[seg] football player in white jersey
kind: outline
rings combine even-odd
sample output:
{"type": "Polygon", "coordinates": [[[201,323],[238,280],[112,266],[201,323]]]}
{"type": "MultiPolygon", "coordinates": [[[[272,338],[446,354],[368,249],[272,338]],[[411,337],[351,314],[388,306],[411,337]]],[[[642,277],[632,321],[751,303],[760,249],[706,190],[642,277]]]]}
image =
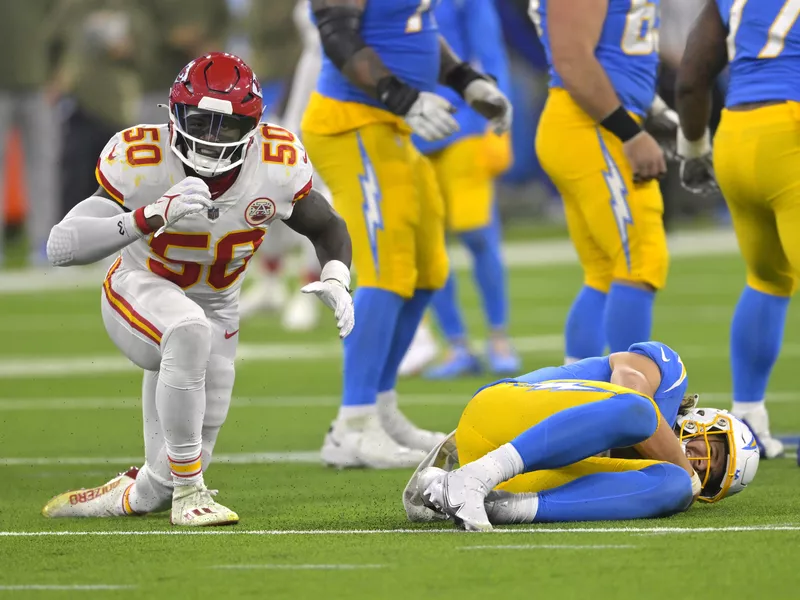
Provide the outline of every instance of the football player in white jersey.
{"type": "Polygon", "coordinates": [[[108,143],[97,163],[98,192],[75,207],[51,232],[47,250],[52,265],[62,266],[88,264],[120,252],[102,287],[102,316],[107,332],[122,353],[144,370],[143,396],[145,465],[118,476],[99,488],[64,493],[52,499],[42,510],[46,517],[96,517],[150,513],[171,508],[171,520],[174,525],[201,526],[237,523],[238,514],[215,501],[202,478],[230,404],[239,326],[238,302],[243,273],[272,221],[280,220],[312,241],[322,266],[321,280],[304,288],[334,310],[341,338],[348,336],[354,325],[353,307],[349,292],[351,244],[345,223],[312,186],[313,168],[304,149],[291,131],[259,121],[263,109],[260,87],[250,68],[237,56],[214,52],[194,60],[180,72],[169,94],[169,124],[138,126],[118,133],[108,143]]]}

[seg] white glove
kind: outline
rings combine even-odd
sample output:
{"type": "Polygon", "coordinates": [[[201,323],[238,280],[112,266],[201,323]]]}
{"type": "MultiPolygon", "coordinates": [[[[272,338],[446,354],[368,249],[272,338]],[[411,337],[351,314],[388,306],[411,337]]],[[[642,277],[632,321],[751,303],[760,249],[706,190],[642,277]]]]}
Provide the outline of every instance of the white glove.
{"type": "Polygon", "coordinates": [[[355,324],[354,309],[352,298],[348,290],[350,282],[350,272],[348,267],[338,260],[333,260],[326,263],[321,272],[320,281],[308,284],[300,290],[304,293],[313,293],[326,305],[334,311],[340,338],[343,339],[350,334],[355,324]]]}
{"type": "Polygon", "coordinates": [[[211,199],[211,194],[207,185],[204,181],[196,177],[188,177],[173,186],[158,200],[144,208],[144,215],[146,219],[156,215],[161,217],[165,223],[154,233],[156,237],[163,233],[167,228],[186,216],[198,213],[213,207],[213,203],[211,199]]]}
{"type": "Polygon", "coordinates": [[[715,193],[719,190],[715,177],[710,136],[708,129],[698,141],[688,141],[679,127],[677,134],[677,153],[680,160],[680,177],[681,185],[690,192],[701,195],[707,195],[715,193]]]}
{"type": "Polygon", "coordinates": [[[428,92],[420,92],[418,97],[404,117],[406,121],[415,133],[427,141],[435,141],[445,138],[458,130],[459,126],[453,115],[455,108],[444,98],[434,93],[428,92]]]}
{"type": "Polygon", "coordinates": [[[464,98],[471,107],[489,120],[490,125],[495,134],[499,135],[508,131],[511,125],[513,116],[513,108],[510,102],[506,97],[492,81],[481,78],[470,82],[464,90],[464,98]]]}

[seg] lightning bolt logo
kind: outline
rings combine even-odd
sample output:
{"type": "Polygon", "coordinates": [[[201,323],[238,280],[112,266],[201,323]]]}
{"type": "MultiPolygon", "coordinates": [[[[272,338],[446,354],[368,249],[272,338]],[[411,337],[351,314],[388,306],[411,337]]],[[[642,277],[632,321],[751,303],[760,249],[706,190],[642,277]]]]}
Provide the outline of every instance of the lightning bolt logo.
{"type": "Polygon", "coordinates": [[[358,145],[364,171],[359,177],[364,201],[362,206],[365,223],[373,257],[373,261],[377,274],[379,270],[377,239],[377,232],[384,229],[380,206],[382,196],[374,168],[365,150],[361,136],[357,134],[358,145]]]}
{"type": "Polygon", "coordinates": [[[628,231],[628,225],[632,225],[633,221],[627,199],[628,191],[622,176],[607,148],[598,128],[597,133],[607,170],[603,171],[603,175],[610,194],[610,202],[622,244],[627,266],[630,272],[631,264],[628,231]]]}
{"type": "Polygon", "coordinates": [[[573,391],[582,392],[586,391],[595,392],[609,392],[610,390],[591,385],[584,382],[572,380],[553,380],[549,381],[541,382],[531,385],[532,390],[568,391],[573,391]]]}

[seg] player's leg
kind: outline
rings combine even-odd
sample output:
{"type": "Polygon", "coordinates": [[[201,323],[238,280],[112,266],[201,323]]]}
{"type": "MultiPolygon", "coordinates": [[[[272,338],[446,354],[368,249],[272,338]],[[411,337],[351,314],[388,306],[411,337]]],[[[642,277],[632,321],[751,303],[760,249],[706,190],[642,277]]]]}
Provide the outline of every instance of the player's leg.
{"type": "Polygon", "coordinates": [[[353,132],[332,136],[325,136],[304,132],[304,142],[319,172],[330,189],[334,205],[347,224],[353,245],[353,260],[359,284],[354,296],[356,326],[344,342],[343,397],[339,413],[326,437],[322,452],[323,461],[333,466],[408,467],[420,463],[422,452],[408,450],[394,442],[380,425],[376,404],[379,385],[405,301],[413,296],[416,277],[414,230],[419,220],[413,169],[409,159],[409,143],[397,144],[398,134],[389,124],[374,124],[353,132]]]}
{"type": "Polygon", "coordinates": [[[507,492],[492,492],[486,503],[487,514],[492,525],[517,523],[599,521],[664,517],[684,511],[692,503],[692,488],[690,479],[684,470],[677,466],[667,463],[654,463],[637,470],[618,472],[599,472],[581,477],[561,486],[541,492],[516,494],[507,492]]]}
{"type": "Polygon", "coordinates": [[[455,511],[470,529],[491,529],[483,507],[483,500],[492,489],[520,474],[535,471],[562,468],[612,448],[632,446],[649,439],[659,426],[660,418],[655,404],[646,397],[630,393],[609,394],[589,391],[535,391],[511,384],[501,384],[481,390],[465,409],[455,436],[463,467],[442,477],[437,485],[431,486],[431,500],[443,508],[463,506],[455,511]],[[486,418],[489,409],[506,418],[486,418]],[[476,454],[481,457],[469,462],[476,454]],[[513,422],[509,422],[509,415],[513,415],[513,422]]]}
{"type": "Polygon", "coordinates": [[[793,117],[786,119],[786,126],[780,123],[781,113],[790,109],[787,105],[743,113],[726,111],[719,129],[714,158],[716,174],[730,211],[741,253],[747,266],[747,284],[738,301],[731,325],[730,355],[733,384],[733,413],[748,422],[758,439],[763,455],[768,458],[783,455],[783,444],[771,436],[764,400],[771,371],[780,353],[789,299],[795,288],[799,264],[796,236],[800,195],[796,174],[800,158],[796,146],[796,125],[793,117]]]}
{"type": "Polygon", "coordinates": [[[588,202],[607,204],[607,199],[598,197],[601,192],[607,189],[604,180],[599,174],[603,168],[597,150],[596,128],[574,105],[566,93],[551,89],[537,132],[536,152],[542,166],[562,196],[568,229],[584,273],[584,284],[571,305],[565,326],[565,363],[571,363],[584,358],[601,355],[606,345],[605,330],[603,324],[607,294],[611,285],[613,273],[613,262],[595,240],[595,224],[588,220],[581,209],[588,202]],[[569,139],[570,143],[565,146],[564,139],[569,139]]]}
{"type": "Polygon", "coordinates": [[[388,355],[385,361],[378,388],[378,413],[383,426],[398,443],[411,448],[428,452],[444,438],[444,433],[427,431],[414,426],[398,409],[395,388],[399,367],[421,322],[426,309],[436,291],[442,287],[447,277],[449,265],[446,251],[444,227],[444,204],[441,197],[433,168],[428,159],[422,156],[407,140],[409,157],[412,165],[419,212],[414,231],[414,248],[417,275],[416,284],[412,297],[404,301],[399,315],[388,355]]]}

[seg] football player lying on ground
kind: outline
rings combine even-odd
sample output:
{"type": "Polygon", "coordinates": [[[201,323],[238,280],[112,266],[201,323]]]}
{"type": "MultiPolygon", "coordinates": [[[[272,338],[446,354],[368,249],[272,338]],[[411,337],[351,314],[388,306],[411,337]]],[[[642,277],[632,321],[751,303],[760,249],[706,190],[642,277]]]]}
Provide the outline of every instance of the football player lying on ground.
{"type": "Polygon", "coordinates": [[[273,220],[279,219],[314,243],[322,269],[320,281],[304,287],[333,309],[341,338],[347,337],[354,325],[353,303],[349,294],[351,246],[346,224],[311,186],[312,166],[303,147],[290,131],[258,121],[263,111],[260,87],[250,68],[238,58],[227,53],[212,53],[194,60],[180,72],[169,93],[169,124],[137,126],[119,133],[110,140],[97,163],[98,192],[75,207],[51,232],[46,253],[55,266],[89,264],[120,252],[103,283],[101,314],[109,336],[122,353],[145,372],[142,392],[145,442],[145,466],[131,470],[94,489],[64,493],[52,499],[42,510],[46,517],[104,517],[157,512],[171,507],[171,522],[176,525],[222,525],[238,522],[238,514],[215,501],[204,483],[204,473],[230,406],[239,326],[239,292],[245,268],[273,220]]]}
{"type": "Polygon", "coordinates": [[[663,517],[686,510],[697,499],[712,503],[741,491],[754,479],[760,458],[753,434],[742,421],[723,410],[696,407],[697,396],[685,396],[686,372],[678,355],[664,344],[649,342],[634,345],[626,352],[586,359],[565,367],[549,367],[517,378],[498,381],[480,389],[465,408],[456,430],[422,462],[404,490],[403,501],[410,521],[427,521],[452,517],[458,524],[471,531],[491,530],[494,524],[612,520],[663,517]]]}

